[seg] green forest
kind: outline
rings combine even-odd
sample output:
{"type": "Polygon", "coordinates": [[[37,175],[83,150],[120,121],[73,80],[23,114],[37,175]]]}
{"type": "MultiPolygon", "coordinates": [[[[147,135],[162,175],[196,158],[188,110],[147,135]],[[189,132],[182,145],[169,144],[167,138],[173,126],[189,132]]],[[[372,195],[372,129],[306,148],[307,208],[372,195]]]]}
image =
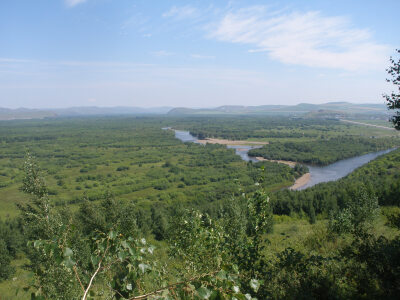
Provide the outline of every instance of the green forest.
{"type": "Polygon", "coordinates": [[[309,170],[299,164],[294,167],[274,162],[246,162],[224,145],[184,143],[176,139],[172,130],[161,130],[165,127],[187,130],[199,138],[218,138],[246,141],[266,141],[267,145],[250,151],[251,155],[276,160],[288,160],[301,163],[325,165],[342,159],[399,146],[398,133],[377,128],[372,129],[335,120],[256,116],[145,116],[85,117],[6,121],[0,123],[0,299],[383,299],[397,299],[400,287],[400,150],[395,150],[371,161],[340,180],[319,184],[301,191],[287,189],[309,170]]]}
{"type": "Polygon", "coordinates": [[[372,152],[393,148],[399,145],[400,139],[387,138],[353,137],[343,136],[334,138],[311,141],[289,142],[272,142],[262,148],[249,151],[249,156],[259,157],[263,157],[270,160],[285,160],[299,162],[314,165],[327,165],[340,160],[353,157],[372,152]]]}

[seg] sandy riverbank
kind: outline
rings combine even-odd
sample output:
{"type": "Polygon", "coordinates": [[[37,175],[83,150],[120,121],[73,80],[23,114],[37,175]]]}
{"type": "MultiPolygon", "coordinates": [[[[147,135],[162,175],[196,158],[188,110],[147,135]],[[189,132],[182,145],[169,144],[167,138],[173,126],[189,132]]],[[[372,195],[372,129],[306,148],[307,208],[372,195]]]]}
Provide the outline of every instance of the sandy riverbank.
{"type": "Polygon", "coordinates": [[[307,173],[303,175],[295,181],[294,185],[288,188],[291,190],[296,190],[305,185],[309,182],[310,178],[311,178],[310,173],[307,173]]]}
{"type": "Polygon", "coordinates": [[[289,166],[294,167],[297,163],[292,161],[278,160],[269,160],[262,157],[256,157],[257,160],[262,161],[267,161],[280,163],[285,164],[289,166]]]}
{"type": "Polygon", "coordinates": [[[208,139],[197,140],[198,143],[204,144],[208,143],[213,144],[232,145],[265,145],[269,143],[267,142],[259,142],[253,141],[233,140],[218,139],[212,138],[206,138],[208,139]]]}

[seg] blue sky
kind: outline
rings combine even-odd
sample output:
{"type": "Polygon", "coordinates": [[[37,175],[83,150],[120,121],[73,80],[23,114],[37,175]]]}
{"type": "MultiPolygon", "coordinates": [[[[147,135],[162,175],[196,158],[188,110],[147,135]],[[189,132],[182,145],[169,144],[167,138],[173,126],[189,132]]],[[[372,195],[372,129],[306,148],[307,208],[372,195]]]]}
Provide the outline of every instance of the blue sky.
{"type": "Polygon", "coordinates": [[[400,45],[400,19],[398,15],[400,4],[399,0],[253,1],[81,0],[0,0],[0,107],[50,108],[76,106],[140,106],[145,107],[166,106],[207,107],[226,105],[296,104],[301,102],[318,103],[333,101],[347,101],[359,103],[383,103],[382,94],[391,88],[385,81],[389,58],[400,45]]]}

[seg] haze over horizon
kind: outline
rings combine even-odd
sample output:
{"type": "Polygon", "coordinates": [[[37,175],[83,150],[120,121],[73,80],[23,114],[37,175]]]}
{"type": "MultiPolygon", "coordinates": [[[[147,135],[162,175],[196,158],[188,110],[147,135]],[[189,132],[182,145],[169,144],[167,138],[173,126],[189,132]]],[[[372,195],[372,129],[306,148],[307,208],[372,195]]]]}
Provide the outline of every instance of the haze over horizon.
{"type": "Polygon", "coordinates": [[[316,1],[294,0],[283,3],[276,1],[221,1],[216,4],[212,1],[163,1],[151,2],[143,0],[136,1],[84,0],[23,1],[3,0],[0,4],[0,107],[57,108],[80,106],[181,107],[204,108],[232,105],[256,106],[261,105],[312,103],[316,104],[338,101],[357,103],[383,103],[382,94],[391,90],[385,81],[389,58],[399,46],[400,38],[397,32],[400,22],[397,15],[400,8],[400,1],[316,1]]]}
{"type": "Polygon", "coordinates": [[[300,102],[293,104],[269,104],[251,105],[233,104],[235,105],[227,104],[220,105],[214,106],[171,106],[167,105],[159,106],[148,106],[126,105],[94,105],[96,104],[89,105],[73,106],[47,107],[37,107],[39,108],[23,106],[19,107],[12,107],[0,106],[0,109],[6,109],[17,110],[21,109],[36,110],[65,110],[75,108],[95,108],[102,109],[125,108],[152,109],[164,108],[167,109],[182,108],[195,109],[215,109],[223,107],[251,107],[274,106],[283,106],[292,107],[303,104],[307,105],[310,104],[321,105],[337,103],[346,103],[354,105],[379,105],[386,106],[386,104],[381,102],[376,102],[364,103],[362,102],[356,103],[345,101],[327,101],[323,102],[318,102],[312,103],[300,102]]]}

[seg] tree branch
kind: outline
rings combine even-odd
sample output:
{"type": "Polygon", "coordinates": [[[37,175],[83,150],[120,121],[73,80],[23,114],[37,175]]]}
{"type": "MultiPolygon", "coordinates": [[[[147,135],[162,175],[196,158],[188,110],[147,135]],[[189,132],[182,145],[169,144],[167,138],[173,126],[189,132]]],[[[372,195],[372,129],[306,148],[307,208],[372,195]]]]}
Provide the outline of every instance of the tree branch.
{"type": "Polygon", "coordinates": [[[193,277],[187,280],[186,280],[171,284],[165,287],[161,288],[158,289],[146,294],[132,297],[127,300],[138,300],[145,299],[150,296],[157,294],[165,290],[174,288],[175,287],[179,285],[188,283],[206,276],[211,276],[219,272],[217,271],[213,271],[215,272],[208,273],[197,277],[193,277]]]}
{"type": "Polygon", "coordinates": [[[85,292],[85,289],[83,285],[77,272],[77,269],[75,265],[74,264],[73,269],[75,273],[75,275],[81,287],[83,292],[85,292]]]}

